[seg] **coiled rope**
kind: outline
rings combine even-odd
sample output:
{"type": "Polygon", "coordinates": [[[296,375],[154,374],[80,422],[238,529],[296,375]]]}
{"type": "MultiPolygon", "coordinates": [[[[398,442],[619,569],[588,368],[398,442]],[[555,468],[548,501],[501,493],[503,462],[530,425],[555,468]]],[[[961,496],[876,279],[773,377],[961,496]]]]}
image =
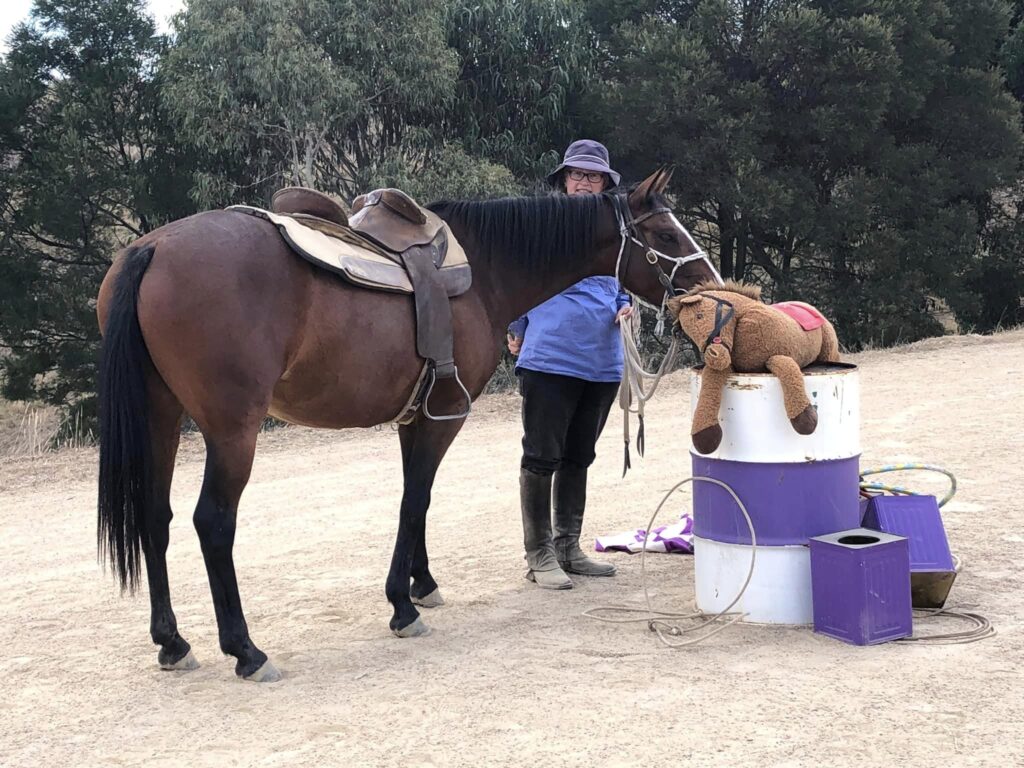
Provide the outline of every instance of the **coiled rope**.
{"type": "Polygon", "coordinates": [[[643,546],[641,550],[641,579],[646,609],[623,606],[601,606],[582,612],[585,617],[604,622],[620,624],[624,623],[647,622],[649,630],[656,633],[661,643],[672,648],[693,646],[715,635],[743,618],[748,614],[731,611],[743,596],[753,576],[757,550],[756,533],[750,516],[745,506],[729,485],[716,479],[700,476],[693,476],[680,481],[666,493],[652,515],[645,532],[643,546]],[[669,498],[681,487],[696,481],[712,483],[723,488],[730,494],[745,518],[751,538],[751,557],[747,576],[734,599],[720,613],[710,616],[701,612],[677,613],[654,610],[647,585],[646,566],[647,542],[659,513],[669,498]],[[731,618],[702,635],[678,642],[670,640],[670,636],[680,636],[698,631],[727,617],[731,618]],[[685,628],[672,621],[700,619],[699,624],[685,628]],[[627,617],[615,617],[615,614],[631,614],[627,617]]]}
{"type": "Polygon", "coordinates": [[[921,463],[903,463],[887,465],[860,471],[860,488],[862,492],[875,490],[880,491],[886,491],[896,495],[909,495],[913,496],[924,495],[908,489],[904,487],[864,481],[866,476],[901,471],[926,471],[944,474],[950,482],[950,487],[947,493],[937,502],[940,509],[955,496],[957,489],[957,482],[955,476],[948,470],[940,466],[921,463]]]}

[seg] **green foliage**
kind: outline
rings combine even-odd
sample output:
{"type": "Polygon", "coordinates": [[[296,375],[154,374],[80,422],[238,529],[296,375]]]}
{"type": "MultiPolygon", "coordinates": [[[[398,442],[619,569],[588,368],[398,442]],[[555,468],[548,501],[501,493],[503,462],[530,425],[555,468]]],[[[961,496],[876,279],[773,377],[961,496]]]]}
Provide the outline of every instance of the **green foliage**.
{"type": "Polygon", "coordinates": [[[412,172],[436,146],[429,129],[439,113],[452,105],[457,63],[454,53],[445,48],[441,0],[384,0],[372,3],[337,0],[194,0],[177,20],[177,42],[161,68],[168,81],[165,97],[184,128],[183,139],[207,151],[245,157],[249,163],[222,175],[205,170],[192,193],[205,205],[258,198],[283,185],[296,184],[332,191],[349,200],[367,189],[384,168],[402,167],[412,172]]]}
{"type": "Polygon", "coordinates": [[[593,38],[584,16],[585,3],[580,0],[487,0],[472,2],[461,1],[448,4],[447,42],[458,57],[460,68],[454,104],[443,117],[443,130],[447,140],[460,139],[467,150],[505,165],[523,179],[542,177],[560,160],[561,151],[574,137],[574,102],[593,71],[595,56],[593,38]]]}
{"type": "Polygon", "coordinates": [[[0,305],[0,345],[10,351],[0,359],[4,396],[13,399],[38,399],[58,405],[90,407],[85,395],[92,390],[98,334],[93,307],[96,290],[115,250],[168,220],[190,212],[184,186],[188,153],[177,145],[159,104],[159,87],[152,70],[165,45],[142,10],[142,0],[90,1],[38,0],[29,21],[14,30],[10,54],[0,63],[0,112],[4,117],[0,147],[0,305]]]}
{"type": "Polygon", "coordinates": [[[629,182],[665,163],[674,163],[676,207],[719,260],[724,275],[760,282],[770,300],[797,297],[816,302],[833,317],[847,346],[910,340],[942,331],[926,309],[937,298],[949,304],[963,327],[982,331],[1024,321],[1024,189],[1020,182],[1020,101],[1024,96],[1024,1],[978,0],[473,0],[190,0],[169,40],[156,35],[142,0],[36,0],[30,20],[16,29],[0,66],[0,383],[7,398],[40,399],[89,414],[97,339],[93,302],[99,282],[116,250],[169,220],[233,202],[263,203],[284,184],[306,184],[349,199],[375,186],[400,186],[421,200],[488,197],[537,190],[569,140],[587,135],[604,141],[629,182]]]}
{"type": "Polygon", "coordinates": [[[834,317],[844,342],[853,347],[870,340],[889,344],[939,332],[938,324],[922,310],[932,296],[968,307],[971,288],[962,279],[966,262],[977,252],[993,192],[1013,181],[1020,149],[1019,111],[992,64],[1007,33],[1008,8],[991,0],[912,0],[895,4],[872,2],[745,2],[708,0],[688,3],[650,3],[647,14],[634,12],[607,33],[608,56],[591,125],[599,126],[626,167],[634,172],[657,161],[676,163],[678,199],[690,222],[708,233],[725,275],[762,282],[774,299],[798,296],[817,302],[834,317]]]}
{"type": "Polygon", "coordinates": [[[949,300],[962,328],[981,333],[1024,324],[1024,223],[1024,192],[1019,181],[1015,186],[997,197],[991,217],[981,236],[981,248],[963,258],[957,277],[963,288],[949,300]]]}

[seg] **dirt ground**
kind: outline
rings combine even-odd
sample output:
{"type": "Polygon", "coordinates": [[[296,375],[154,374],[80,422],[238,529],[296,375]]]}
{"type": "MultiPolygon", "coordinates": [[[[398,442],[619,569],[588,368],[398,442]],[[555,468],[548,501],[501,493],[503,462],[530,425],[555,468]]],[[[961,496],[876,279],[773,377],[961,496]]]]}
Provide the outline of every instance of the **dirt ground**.
{"type": "MultiPolygon", "coordinates": [[[[435,632],[424,639],[398,640],[387,630],[390,610],[383,593],[401,490],[398,436],[389,430],[334,433],[288,428],[265,434],[241,509],[235,557],[251,635],[285,673],[282,682],[260,686],[235,679],[232,661],[220,655],[205,571],[190,519],[201,478],[203,450],[196,438],[186,439],[176,474],[169,560],[173,600],[181,631],[203,666],[192,672],[160,672],[148,634],[148,599],[123,599],[95,561],[95,450],[0,461],[0,765],[5,766],[519,766],[1024,766],[1024,595],[1020,563],[1024,540],[1024,330],[987,337],[952,337],[852,357],[861,367],[864,465],[914,460],[943,464],[957,475],[961,490],[943,512],[953,549],[964,561],[950,604],[986,614],[998,628],[998,637],[971,645],[852,647],[803,629],[734,626],[690,650],[666,650],[643,625],[612,626],[580,616],[588,607],[642,603],[639,556],[605,555],[620,567],[615,579],[584,580],[569,592],[542,592],[523,579],[517,482],[520,429],[516,396],[483,397],[441,468],[427,524],[432,569],[449,604],[423,613],[435,632]]],[[[585,537],[643,526],[666,490],[688,474],[688,373],[670,378],[648,410],[648,455],[622,480],[620,422],[614,411],[593,472],[585,537]]],[[[692,608],[692,557],[654,554],[647,560],[656,603],[673,611],[692,608]]],[[[925,490],[942,490],[941,481],[918,475],[902,479],[925,490]]],[[[688,494],[679,494],[663,521],[689,506],[688,494]]],[[[921,633],[954,627],[930,624],[921,633]]]]}

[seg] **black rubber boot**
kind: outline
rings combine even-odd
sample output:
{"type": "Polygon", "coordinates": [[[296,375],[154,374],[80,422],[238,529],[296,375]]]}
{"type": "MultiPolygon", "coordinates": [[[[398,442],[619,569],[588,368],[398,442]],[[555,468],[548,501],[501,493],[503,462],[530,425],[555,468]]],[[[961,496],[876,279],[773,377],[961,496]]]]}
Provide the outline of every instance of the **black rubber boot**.
{"type": "Polygon", "coordinates": [[[565,466],[554,473],[554,545],[558,563],[564,572],[590,576],[612,576],[617,572],[614,565],[589,558],[580,548],[579,543],[586,502],[587,469],[574,466],[565,466]]]}
{"type": "Polygon", "coordinates": [[[520,483],[522,516],[523,520],[525,556],[529,567],[526,578],[547,589],[572,589],[572,582],[559,565],[552,538],[551,527],[551,496],[552,480],[550,475],[541,475],[521,468],[520,483]]]}

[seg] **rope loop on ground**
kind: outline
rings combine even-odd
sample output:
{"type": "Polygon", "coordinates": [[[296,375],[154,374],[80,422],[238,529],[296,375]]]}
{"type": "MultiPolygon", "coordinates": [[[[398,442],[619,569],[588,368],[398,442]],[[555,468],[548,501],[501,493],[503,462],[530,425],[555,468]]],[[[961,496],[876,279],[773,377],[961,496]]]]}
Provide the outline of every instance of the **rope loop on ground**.
{"type": "Polygon", "coordinates": [[[641,551],[641,579],[646,609],[622,606],[601,606],[582,612],[585,617],[609,623],[623,623],[646,622],[649,630],[655,632],[664,645],[674,648],[693,646],[715,635],[743,618],[746,614],[732,611],[733,607],[740,601],[752,578],[756,561],[757,543],[753,523],[745,506],[730,486],[717,479],[700,476],[693,476],[680,481],[666,493],[652,515],[644,534],[643,547],[641,551]],[[718,614],[709,616],[701,612],[677,613],[654,610],[648,588],[646,572],[647,542],[656,520],[664,505],[673,494],[683,486],[697,481],[710,483],[720,486],[730,494],[745,518],[751,538],[751,553],[750,564],[746,578],[734,599],[718,614]],[[727,621],[700,635],[681,642],[674,642],[668,637],[678,637],[699,631],[728,617],[727,621]],[[701,619],[696,625],[687,627],[679,626],[678,621],[701,619]],[[614,616],[617,614],[639,614],[634,616],[614,616]]]}

